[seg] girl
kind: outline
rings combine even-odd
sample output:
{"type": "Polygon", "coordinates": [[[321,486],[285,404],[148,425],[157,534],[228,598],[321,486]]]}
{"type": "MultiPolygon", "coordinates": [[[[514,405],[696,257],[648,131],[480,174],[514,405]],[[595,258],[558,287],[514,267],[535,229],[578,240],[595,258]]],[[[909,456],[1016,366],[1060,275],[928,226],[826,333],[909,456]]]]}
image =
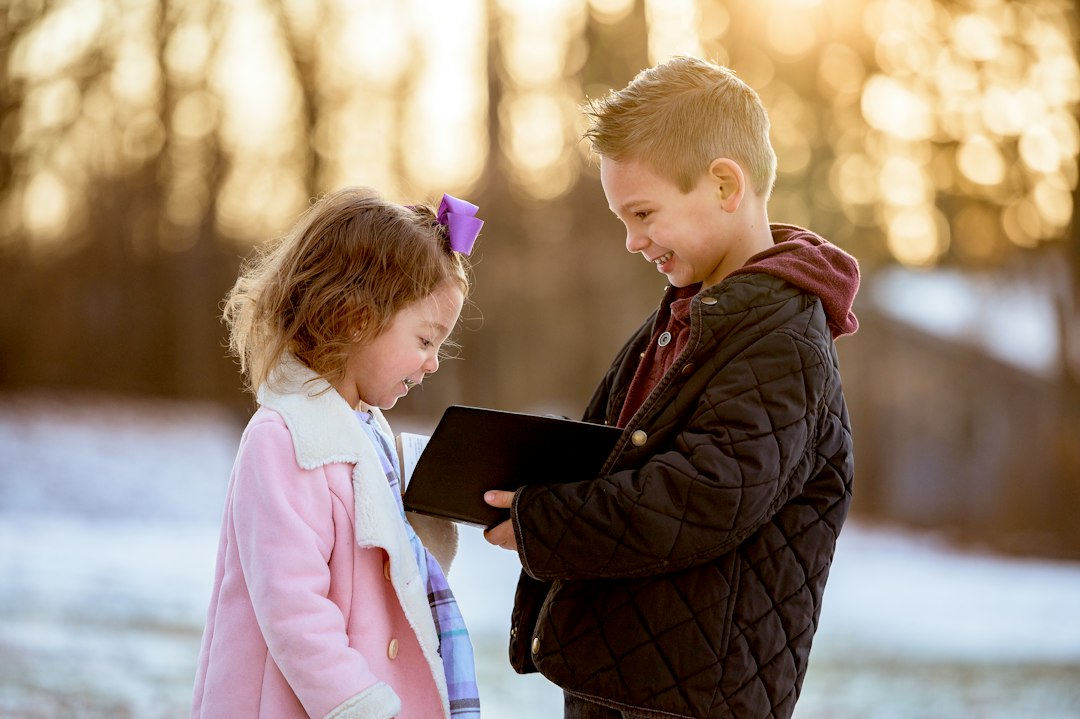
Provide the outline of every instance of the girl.
{"type": "Polygon", "coordinates": [[[456,323],[469,288],[467,256],[482,224],[473,205],[445,195],[437,213],[427,206],[402,207],[387,202],[372,191],[350,187],[315,202],[283,240],[243,271],[227,298],[224,311],[232,349],[260,406],[243,433],[227,493],[215,578],[195,683],[192,717],[260,718],[325,717],[348,719],[480,717],[471,643],[443,574],[456,548],[456,531],[451,524],[422,519],[439,561],[424,547],[402,509],[393,436],[382,412],[439,367],[439,351],[456,323]]]}

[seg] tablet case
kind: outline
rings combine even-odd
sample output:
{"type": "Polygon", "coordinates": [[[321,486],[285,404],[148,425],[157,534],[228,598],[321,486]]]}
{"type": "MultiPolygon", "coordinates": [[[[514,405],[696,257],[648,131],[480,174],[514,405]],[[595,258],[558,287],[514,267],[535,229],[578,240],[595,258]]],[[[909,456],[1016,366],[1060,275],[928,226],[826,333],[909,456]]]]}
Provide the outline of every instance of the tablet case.
{"type": "Polygon", "coordinates": [[[620,428],[556,417],[457,405],[447,407],[418,460],[403,496],[404,507],[408,510],[487,528],[509,519],[509,511],[489,506],[483,500],[484,492],[493,489],[512,491],[527,484],[591,480],[597,476],[622,432],[620,428]]]}

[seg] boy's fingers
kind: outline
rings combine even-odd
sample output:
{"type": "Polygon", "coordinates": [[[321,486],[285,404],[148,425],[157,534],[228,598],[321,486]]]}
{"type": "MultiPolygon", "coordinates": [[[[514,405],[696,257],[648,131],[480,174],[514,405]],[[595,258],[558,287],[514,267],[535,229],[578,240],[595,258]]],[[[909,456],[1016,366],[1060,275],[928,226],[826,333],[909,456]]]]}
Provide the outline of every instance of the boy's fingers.
{"type": "Polygon", "coordinates": [[[486,503],[492,506],[500,508],[510,508],[512,505],[514,493],[507,491],[492,490],[484,493],[484,499],[486,503]]]}
{"type": "Polygon", "coordinates": [[[483,532],[484,537],[490,544],[514,551],[517,549],[516,540],[513,529],[511,520],[507,520],[483,532]]]}

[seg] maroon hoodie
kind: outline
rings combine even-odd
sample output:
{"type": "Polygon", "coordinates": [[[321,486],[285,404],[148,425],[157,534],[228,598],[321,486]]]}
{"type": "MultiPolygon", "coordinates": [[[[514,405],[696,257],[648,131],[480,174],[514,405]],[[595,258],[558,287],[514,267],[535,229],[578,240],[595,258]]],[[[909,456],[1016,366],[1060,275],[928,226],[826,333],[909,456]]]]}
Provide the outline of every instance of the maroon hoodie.
{"type": "MultiPolygon", "coordinates": [[[[825,311],[833,339],[856,332],[859,323],[851,308],[860,283],[859,267],[855,258],[809,230],[789,224],[771,223],[770,227],[774,243],[772,247],[753,256],[741,267],[728,275],[762,273],[778,277],[819,298],[825,311]]],[[[617,425],[624,427],[682,351],[689,337],[689,315],[692,298],[700,290],[700,284],[682,288],[673,288],[658,311],[650,344],[651,351],[644,353],[631,383],[617,425]]]]}
{"type": "Polygon", "coordinates": [[[834,340],[841,336],[854,333],[858,328],[858,321],[851,308],[860,283],[859,267],[855,258],[809,230],[794,225],[774,223],[770,225],[775,246],[751,257],[745,265],[729,274],[763,273],[781,278],[820,298],[822,302],[834,340]]]}

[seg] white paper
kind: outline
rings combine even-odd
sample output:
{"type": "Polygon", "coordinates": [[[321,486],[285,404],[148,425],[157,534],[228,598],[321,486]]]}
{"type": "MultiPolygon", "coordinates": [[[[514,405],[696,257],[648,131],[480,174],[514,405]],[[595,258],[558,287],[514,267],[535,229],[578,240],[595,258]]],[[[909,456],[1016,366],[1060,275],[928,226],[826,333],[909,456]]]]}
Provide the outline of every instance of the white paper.
{"type": "Polygon", "coordinates": [[[430,439],[430,436],[421,434],[402,432],[397,438],[400,466],[402,470],[402,492],[407,487],[419,457],[430,439]]]}

